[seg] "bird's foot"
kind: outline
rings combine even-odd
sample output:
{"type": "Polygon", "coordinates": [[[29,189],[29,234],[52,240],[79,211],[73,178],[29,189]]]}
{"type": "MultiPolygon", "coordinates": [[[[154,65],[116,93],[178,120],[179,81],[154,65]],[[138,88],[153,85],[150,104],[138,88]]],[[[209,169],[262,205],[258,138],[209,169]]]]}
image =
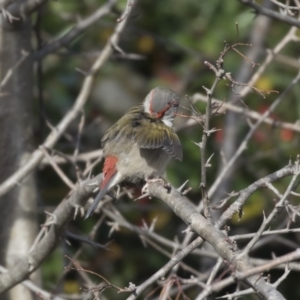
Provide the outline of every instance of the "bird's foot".
{"type": "Polygon", "coordinates": [[[161,178],[155,178],[151,179],[147,179],[146,182],[146,183],[143,187],[141,191],[142,191],[142,194],[146,194],[146,192],[149,196],[149,184],[152,183],[160,183],[164,185],[165,187],[165,181],[161,178]]]}
{"type": "Polygon", "coordinates": [[[139,198],[134,199],[134,201],[142,199],[146,197],[151,198],[149,191],[149,184],[152,183],[159,183],[163,184],[166,189],[169,190],[170,190],[170,185],[167,183],[161,178],[153,178],[151,179],[146,179],[146,183],[141,190],[141,196],[137,197],[139,198]]]}

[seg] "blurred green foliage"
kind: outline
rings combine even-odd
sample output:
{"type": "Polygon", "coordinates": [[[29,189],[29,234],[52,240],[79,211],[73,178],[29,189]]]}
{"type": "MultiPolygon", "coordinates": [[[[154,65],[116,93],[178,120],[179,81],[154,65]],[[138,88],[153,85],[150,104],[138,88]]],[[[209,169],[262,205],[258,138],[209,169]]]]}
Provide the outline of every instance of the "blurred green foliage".
{"type": "MultiPolygon", "coordinates": [[[[236,1],[199,1],[195,0],[179,1],[166,0],[162,1],[145,0],[139,2],[121,39],[120,46],[126,53],[142,54],[143,60],[124,59],[116,52],[100,71],[95,82],[95,89],[85,110],[85,121],[80,152],[91,151],[100,147],[100,140],[104,132],[122,113],[117,111],[117,107],[124,99],[110,99],[114,90],[108,90],[108,95],[102,94],[103,89],[110,84],[133,102],[123,104],[128,107],[141,100],[153,86],[165,85],[179,92],[183,98],[196,92],[204,93],[202,86],[211,87],[215,75],[202,63],[206,60],[214,64],[223,49],[225,41],[233,44],[237,39],[236,21],[238,24],[238,40],[247,43],[255,16],[251,10],[236,1]],[[107,107],[102,106],[104,97],[109,99],[107,107]]],[[[88,70],[97,55],[101,50],[114,28],[116,21],[126,2],[119,0],[114,14],[102,19],[88,29],[67,47],[47,56],[42,62],[43,74],[41,83],[44,93],[45,116],[50,123],[56,124],[72,105],[82,83],[83,75],[76,70],[88,70]]],[[[110,227],[105,223],[97,235],[97,241],[104,244],[112,239],[111,252],[84,245],[80,259],[84,267],[99,273],[115,285],[126,287],[130,281],[139,284],[169,260],[150,246],[146,248],[134,233],[123,228],[108,237],[110,227]]],[[[285,166],[290,158],[298,154],[299,142],[298,133],[262,125],[251,140],[236,169],[232,182],[232,190],[239,191],[257,179],[285,166]]],[[[44,42],[49,42],[61,36],[82,18],[86,18],[106,2],[101,0],[69,1],[51,1],[40,11],[41,17],[40,28],[44,42]]],[[[196,204],[201,199],[200,182],[200,150],[193,142],[201,142],[202,126],[198,125],[179,131],[184,150],[184,162],[171,162],[167,173],[172,184],[179,187],[187,178],[193,190],[188,195],[196,204]]],[[[157,200],[137,202],[122,199],[117,205],[122,213],[135,225],[141,226],[143,218],[149,225],[157,215],[156,232],[171,239],[175,234],[182,241],[185,226],[164,204],[157,200]]],[[[244,207],[245,214],[241,222],[234,218],[231,225],[233,234],[243,226],[256,231],[262,219],[262,210],[267,212],[273,207],[272,194],[266,193],[254,194],[244,207]]],[[[269,66],[257,83],[258,88],[283,91],[295,75],[298,69],[276,62],[269,66]]],[[[46,167],[38,175],[44,205],[54,206],[69,192],[50,167],[46,167]]],[[[280,105],[272,115],[275,119],[293,123],[299,119],[300,106],[297,97],[299,90],[298,86],[280,105]]],[[[62,250],[58,250],[44,263],[43,272],[46,287],[56,285],[62,271],[62,250]]],[[[214,152],[212,167],[208,169],[208,188],[217,175],[221,161],[220,149],[223,143],[222,131],[209,136],[208,156],[214,152]]],[[[278,94],[269,94],[265,99],[254,91],[242,101],[251,109],[262,113],[276,98],[278,94]]],[[[265,48],[273,48],[289,29],[288,25],[273,21],[263,43],[265,48]]],[[[68,131],[69,138],[62,138],[56,149],[71,154],[74,150],[79,120],[68,131]]],[[[234,76],[245,59],[232,51],[225,60],[224,67],[234,76]]],[[[99,216],[95,215],[88,221],[78,220],[70,226],[87,234],[99,216]]],[[[222,81],[212,96],[225,101],[232,89],[222,81]]],[[[297,57],[300,47],[295,43],[283,51],[286,56],[297,57]]],[[[224,128],[225,115],[213,117],[211,127],[224,128]]],[[[37,125],[37,130],[44,138],[49,131],[45,123],[37,125]]],[[[187,258],[201,271],[205,269],[198,257],[187,258]]],[[[75,182],[76,179],[74,167],[63,168],[75,182]]],[[[110,299],[116,299],[116,291],[110,289],[104,293],[110,299]]],[[[240,129],[240,141],[249,129],[244,123],[240,129]]],[[[287,180],[277,183],[277,187],[283,194],[287,180]]],[[[63,246],[74,254],[79,244],[63,246]]],[[[198,292],[194,288],[187,292],[192,300],[198,292]]],[[[205,104],[196,104],[201,113],[205,114],[205,104]]],[[[64,291],[72,290],[72,280],[64,287],[64,291]]],[[[189,273],[180,268],[179,275],[190,277],[189,273]]],[[[285,252],[275,243],[273,251],[285,252]]],[[[247,46],[238,49],[244,54],[247,50],[247,46]]],[[[288,283],[284,282],[281,289],[288,289],[288,283]]],[[[262,62],[266,54],[262,53],[258,62],[262,62]]],[[[274,279],[279,276],[281,272],[274,272],[274,279]]],[[[100,172],[100,165],[92,173],[100,172]]],[[[117,299],[123,299],[127,296],[121,294],[117,299]]],[[[179,119],[178,125],[186,120],[179,119]]],[[[185,114],[191,113],[182,109],[185,114]]],[[[100,280],[95,278],[95,284],[100,280]]]]}

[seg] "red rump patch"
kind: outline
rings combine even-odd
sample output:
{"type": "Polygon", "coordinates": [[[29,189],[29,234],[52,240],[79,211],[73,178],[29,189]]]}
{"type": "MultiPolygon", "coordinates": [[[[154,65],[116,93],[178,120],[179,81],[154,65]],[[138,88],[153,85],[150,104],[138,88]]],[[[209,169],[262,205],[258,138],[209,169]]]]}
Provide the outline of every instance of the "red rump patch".
{"type": "Polygon", "coordinates": [[[116,165],[118,158],[114,156],[107,156],[105,159],[103,168],[104,178],[103,180],[100,188],[103,189],[107,184],[112,177],[117,172],[116,165]]]}

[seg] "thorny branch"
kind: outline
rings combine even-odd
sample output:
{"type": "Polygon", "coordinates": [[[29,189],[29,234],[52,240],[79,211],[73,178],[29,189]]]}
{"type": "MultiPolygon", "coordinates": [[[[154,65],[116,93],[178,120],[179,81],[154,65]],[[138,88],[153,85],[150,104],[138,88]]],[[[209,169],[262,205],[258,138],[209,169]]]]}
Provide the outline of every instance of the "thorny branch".
{"type": "Polygon", "coordinates": [[[110,13],[112,9],[116,2],[116,0],[109,0],[106,4],[101,7],[92,14],[85,19],[81,20],[71,29],[61,37],[47,44],[42,48],[37,51],[34,55],[34,60],[40,60],[50,53],[53,53],[60,48],[64,46],[68,45],[77,37],[84,32],[87,28],[91,26],[100,19],[104,16],[110,13]]]}
{"type": "MultiPolygon", "coordinates": [[[[93,85],[95,75],[111,55],[113,51],[112,45],[118,43],[120,35],[126,24],[127,18],[122,22],[118,23],[113,34],[112,35],[101,53],[87,74],[85,78],[78,96],[73,106],[49,135],[44,142],[42,146],[51,149],[57,142],[64,133],[73,120],[74,120],[78,117],[87,101],[93,85]]],[[[36,168],[43,158],[44,154],[41,149],[38,149],[33,152],[31,156],[25,164],[6,180],[0,185],[0,197],[6,193],[18,184],[21,184],[22,179],[32,171],[36,168]]],[[[134,4],[134,1],[131,2],[134,4]]]]}
{"type": "Polygon", "coordinates": [[[299,28],[300,27],[300,23],[299,20],[296,19],[289,16],[285,14],[280,13],[268,8],[264,7],[263,6],[258,4],[251,0],[240,0],[240,2],[248,6],[253,8],[257,14],[260,14],[265,15],[273,19],[286,23],[299,28]]]}
{"type": "MultiPolygon", "coordinates": [[[[24,280],[30,274],[39,267],[43,260],[52,252],[64,231],[65,227],[71,219],[75,208],[81,205],[91,194],[101,181],[102,176],[101,174],[92,180],[78,183],[78,187],[69,198],[68,200],[61,203],[51,215],[52,219],[47,221],[46,226],[50,228],[47,231],[42,229],[43,234],[39,238],[35,246],[27,256],[19,261],[14,268],[0,275],[0,293],[6,291],[18,283],[24,280]]],[[[70,124],[80,113],[87,100],[94,81],[94,77],[113,52],[112,44],[117,44],[121,34],[127,22],[128,16],[118,23],[114,31],[103,50],[90,69],[83,83],[82,87],[73,107],[69,111],[57,126],[50,134],[44,142],[43,147],[47,149],[53,147],[70,124]]],[[[0,196],[4,194],[14,187],[21,180],[37,166],[43,158],[45,153],[39,147],[31,156],[27,163],[3,183],[0,188],[0,196]]],[[[130,11],[131,11],[135,1],[131,0],[130,11]]],[[[34,2],[39,4],[39,1],[34,2]]]]}
{"type": "MultiPolygon", "coordinates": [[[[247,108],[237,106],[233,104],[224,102],[213,98],[212,101],[213,104],[217,105],[219,114],[225,114],[228,110],[236,113],[241,114],[254,120],[258,120],[262,118],[262,114],[259,113],[253,110],[251,110],[247,108]]],[[[300,122],[293,123],[285,122],[269,117],[268,117],[263,120],[263,122],[270,125],[275,128],[277,128],[288,129],[296,132],[300,132],[300,122]]],[[[193,101],[195,102],[199,101],[207,103],[207,98],[202,94],[194,94],[193,97],[193,101]]],[[[190,122],[189,122],[189,126],[191,126],[198,123],[195,122],[194,123],[190,122]]]]}
{"type": "Polygon", "coordinates": [[[268,117],[270,114],[286,96],[296,85],[299,82],[300,78],[300,71],[290,84],[286,88],[277,98],[272,104],[265,112],[262,116],[252,127],[241,143],[237,150],[235,154],[228,162],[224,167],[217,178],[214,183],[210,188],[208,192],[209,197],[211,197],[215,192],[218,186],[223,178],[226,174],[228,169],[231,168],[237,159],[246,148],[248,142],[253,135],[254,133],[257,129],[262,123],[264,119],[268,117]]]}
{"type": "MultiPolygon", "coordinates": [[[[204,216],[213,224],[212,216],[210,210],[210,204],[209,199],[210,197],[207,192],[206,174],[208,166],[208,162],[206,156],[206,152],[207,142],[208,138],[213,131],[210,128],[210,119],[212,115],[212,96],[220,80],[224,79],[228,79],[233,85],[237,85],[241,84],[232,79],[230,73],[226,72],[223,67],[224,59],[230,50],[234,50],[236,52],[245,59],[250,60],[242,54],[237,48],[239,46],[251,46],[251,45],[239,43],[236,43],[232,45],[225,43],[225,46],[218,59],[214,65],[206,61],[203,63],[206,65],[215,73],[215,80],[211,88],[211,89],[204,88],[206,92],[207,96],[207,101],[205,119],[203,131],[202,140],[199,144],[201,151],[201,180],[200,185],[202,193],[203,206],[204,212],[204,216]]],[[[250,61],[252,67],[256,67],[256,63],[250,61]]],[[[262,93],[259,89],[254,88],[257,92],[262,93]]]]}
{"type": "MultiPolygon", "coordinates": [[[[210,163],[210,158],[207,152],[207,139],[213,131],[210,127],[210,119],[214,111],[212,95],[219,81],[226,78],[234,85],[244,85],[243,89],[239,96],[243,96],[252,89],[263,95],[261,90],[252,87],[250,83],[246,84],[235,82],[231,75],[223,70],[223,58],[230,49],[243,56],[235,47],[226,45],[215,66],[206,62],[206,65],[216,73],[216,79],[211,89],[206,89],[207,95],[205,100],[207,104],[202,139],[199,144],[201,151],[201,188],[204,201],[204,214],[206,219],[202,217],[192,204],[181,194],[173,188],[168,192],[158,184],[151,184],[150,188],[151,194],[165,201],[188,226],[185,232],[189,237],[182,243],[164,238],[154,232],[154,225],[142,228],[135,226],[126,220],[119,214],[107,209],[106,205],[110,201],[103,201],[100,210],[103,214],[100,219],[99,224],[104,221],[106,217],[113,221],[107,224],[114,230],[120,226],[127,228],[138,234],[145,245],[150,245],[165,255],[170,257],[170,252],[164,250],[161,246],[166,246],[176,250],[166,264],[140,285],[130,284],[130,288],[119,290],[133,293],[126,299],[136,299],[148,287],[165,276],[190,253],[207,256],[215,259],[216,263],[205,276],[198,273],[196,269],[188,269],[198,277],[185,280],[172,275],[162,283],[163,297],[167,297],[172,283],[192,283],[200,287],[203,291],[199,294],[197,299],[203,299],[212,293],[238,281],[245,281],[251,288],[246,292],[255,294],[266,299],[284,299],[276,290],[277,286],[287,277],[288,271],[275,283],[271,285],[260,276],[254,275],[300,258],[298,250],[258,267],[253,267],[249,260],[249,252],[261,236],[279,233],[297,232],[297,228],[266,232],[266,227],[276,212],[277,205],[286,204],[287,198],[291,193],[294,176],[290,185],[269,216],[263,223],[258,233],[228,237],[229,229],[224,232],[219,230],[236,212],[241,214],[243,206],[249,197],[260,188],[264,188],[267,184],[296,173],[297,166],[290,165],[255,182],[240,192],[230,194],[228,200],[237,195],[236,201],[222,214],[214,227],[210,213],[209,200],[228,170],[243,151],[254,132],[262,122],[273,122],[272,118],[268,117],[271,112],[299,80],[299,74],[293,82],[274,102],[271,109],[261,116],[252,111],[241,112],[257,120],[242,143],[233,161],[228,163],[224,173],[218,178],[208,192],[207,169],[210,163]],[[244,250],[240,251],[232,241],[244,238],[253,238],[244,250]],[[230,271],[232,275],[223,280],[214,280],[220,270],[226,273],[230,271]],[[197,249],[205,242],[209,242],[217,252],[197,249]],[[188,240],[196,233],[196,239],[189,244],[188,240]]],[[[128,0],[123,16],[118,19],[119,23],[110,41],[106,46],[95,64],[88,73],[76,102],[69,114],[53,130],[40,149],[34,152],[29,162],[0,187],[0,196],[16,185],[43,160],[43,164],[50,163],[65,183],[73,190],[73,194],[60,205],[50,216],[36,241],[27,257],[16,265],[17,273],[12,270],[2,270],[0,277],[0,292],[5,290],[21,281],[40,265],[42,259],[52,251],[75,211],[84,203],[101,181],[101,174],[94,179],[80,182],[75,186],[63,173],[58,165],[66,160],[73,163],[80,160],[88,163],[97,157],[103,155],[101,151],[96,153],[78,154],[77,147],[73,157],[69,156],[53,157],[48,153],[65,131],[72,120],[78,117],[87,99],[95,74],[114,49],[118,49],[117,42],[122,29],[134,4],[133,0],[128,0]]],[[[111,6],[108,10],[98,11],[89,18],[80,22],[68,33],[60,39],[45,47],[45,55],[56,50],[70,41],[104,14],[109,13],[111,6]]],[[[252,82],[255,82],[275,56],[286,43],[296,38],[295,29],[273,52],[270,51],[266,60],[252,78],[252,82]]],[[[73,260],[76,270],[82,273],[92,273],[91,271],[83,269],[73,260]]],[[[218,109],[218,113],[222,112],[222,108],[237,109],[224,102],[218,109]]],[[[106,286],[116,287],[99,274],[99,277],[106,282],[106,286]]],[[[28,282],[24,282],[32,291],[38,291],[37,287],[30,286],[28,282]]],[[[96,297],[97,287],[92,287],[89,291],[94,292],[96,297]]],[[[79,131],[79,138],[84,123],[83,118],[79,131]]],[[[45,298],[53,296],[46,293],[40,293],[45,298]]],[[[179,295],[183,295],[181,286],[178,284],[179,295]]],[[[85,176],[93,166],[92,165],[85,172],[85,176]]],[[[112,5],[115,1],[110,1],[107,5],[112,5]]],[[[284,6],[288,10],[294,7],[284,6]]],[[[1,9],[4,16],[6,10],[1,9]]],[[[44,56],[41,51],[39,55],[44,56]]],[[[223,206],[228,202],[224,201],[223,206]]]]}
{"type": "MultiPolygon", "coordinates": [[[[297,249],[297,250],[288,254],[273,260],[273,261],[265,265],[260,266],[249,269],[242,272],[236,272],[234,275],[227,278],[210,286],[207,286],[204,290],[197,298],[197,300],[202,300],[212,293],[218,291],[231,284],[235,283],[236,280],[242,280],[254,274],[258,274],[264,272],[264,271],[268,271],[278,265],[279,265],[291,262],[291,261],[300,259],[300,249],[297,249]]],[[[277,299],[279,298],[274,298],[270,295],[270,297],[265,298],[267,299],[277,299]]]]}

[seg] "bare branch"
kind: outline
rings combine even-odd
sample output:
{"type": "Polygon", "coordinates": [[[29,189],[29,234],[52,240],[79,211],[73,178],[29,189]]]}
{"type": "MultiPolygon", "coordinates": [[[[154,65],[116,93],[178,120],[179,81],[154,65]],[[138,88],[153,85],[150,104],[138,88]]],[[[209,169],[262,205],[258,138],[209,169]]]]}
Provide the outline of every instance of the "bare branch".
{"type": "MultiPolygon", "coordinates": [[[[202,238],[211,244],[220,257],[228,261],[236,269],[241,272],[254,268],[249,262],[249,258],[246,256],[240,257],[240,251],[232,247],[224,233],[215,228],[211,223],[198,213],[194,206],[184,197],[183,197],[173,188],[168,192],[161,184],[157,183],[155,184],[149,184],[149,190],[150,194],[162,200],[194,231],[202,238]]],[[[280,293],[276,289],[272,288],[259,276],[253,276],[247,275],[246,278],[249,285],[254,288],[267,299],[284,299],[280,293]]],[[[256,275],[256,272],[252,273],[256,275]]]]}
{"type": "MultiPolygon", "coordinates": [[[[33,292],[38,296],[45,300],[64,300],[66,299],[58,296],[55,296],[49,293],[38,286],[32,281],[30,280],[26,280],[22,282],[23,285],[33,292]]],[[[0,267],[0,272],[3,273],[7,272],[7,269],[1,266],[0,267]]]]}
{"type": "Polygon", "coordinates": [[[247,199],[259,188],[265,187],[267,182],[273,182],[281,178],[292,175],[295,173],[295,166],[288,166],[286,167],[258,180],[240,192],[240,195],[236,201],[223,213],[219,219],[216,224],[217,228],[221,228],[226,222],[227,220],[231,219],[234,214],[240,212],[242,209],[242,207],[247,199]]]}
{"type": "Polygon", "coordinates": [[[276,0],[269,0],[272,2],[277,5],[277,6],[285,9],[286,10],[300,10],[300,7],[296,6],[290,6],[282,3],[276,0]]]}
{"type": "MultiPolygon", "coordinates": [[[[220,114],[224,113],[228,110],[232,111],[236,113],[242,114],[254,120],[258,120],[262,118],[262,114],[247,108],[243,108],[230,103],[228,103],[212,98],[212,102],[217,104],[220,108],[219,107],[218,111],[220,114]]],[[[272,127],[289,129],[293,131],[300,132],[300,123],[296,122],[296,123],[281,122],[283,121],[276,120],[270,117],[268,117],[263,120],[263,122],[272,126],[272,127]]],[[[198,93],[193,95],[193,101],[199,101],[207,103],[207,98],[203,95],[198,93]]],[[[190,127],[192,125],[195,125],[191,123],[193,122],[189,122],[190,127]]]]}
{"type": "Polygon", "coordinates": [[[33,271],[37,269],[46,257],[53,251],[64,232],[64,230],[67,224],[71,219],[76,205],[81,205],[91,194],[96,186],[98,186],[102,176],[101,174],[91,180],[89,180],[79,183],[77,188],[67,201],[63,201],[56,209],[53,213],[55,217],[55,224],[52,224],[37,243],[34,249],[25,257],[17,262],[13,268],[4,273],[0,274],[0,294],[27,278],[33,271]]]}
{"type": "Polygon", "coordinates": [[[104,16],[110,13],[112,8],[115,4],[117,0],[109,0],[108,2],[86,18],[77,23],[76,25],[65,34],[59,38],[46,45],[34,54],[34,60],[40,60],[49,54],[54,52],[58,49],[64,46],[68,45],[88,28],[104,16]]]}
{"type": "MultiPolygon", "coordinates": [[[[264,231],[262,234],[262,236],[274,235],[285,234],[295,232],[300,232],[300,228],[286,228],[288,229],[284,229],[274,230],[264,231]]],[[[232,236],[230,236],[230,239],[234,240],[249,239],[255,236],[256,233],[247,233],[249,234],[244,234],[232,236]]]]}
{"type": "Polygon", "coordinates": [[[215,192],[217,188],[226,174],[228,169],[232,167],[234,163],[241,154],[246,148],[246,146],[248,142],[256,130],[261,124],[265,118],[267,118],[270,114],[286,96],[296,85],[299,82],[300,78],[300,71],[290,84],[286,88],[277,98],[272,104],[269,108],[262,116],[253,126],[243,140],[240,145],[233,157],[230,160],[224,167],[217,178],[214,183],[211,187],[208,192],[208,196],[211,197],[215,192]]]}
{"type": "Polygon", "coordinates": [[[64,173],[61,169],[55,162],[52,158],[47,151],[47,149],[41,146],[40,147],[40,148],[43,152],[45,156],[48,160],[49,162],[52,167],[56,172],[65,184],[72,190],[76,189],[75,188],[75,186],[73,183],[64,173]]]}
{"type": "MultiPolygon", "coordinates": [[[[101,53],[98,58],[92,66],[88,74],[84,80],[82,87],[76,100],[73,106],[47,138],[43,144],[43,146],[50,149],[56,144],[59,139],[63,134],[74,119],[76,119],[82,110],[83,107],[87,101],[93,85],[95,75],[111,55],[113,51],[112,44],[117,44],[118,40],[119,42],[120,35],[126,24],[126,21],[117,24],[113,34],[112,35],[101,53]]],[[[6,193],[19,183],[20,185],[20,181],[33,170],[34,170],[43,158],[44,155],[42,150],[37,149],[23,166],[23,167],[18,170],[0,185],[0,196],[6,193]]]]}
{"type": "Polygon", "coordinates": [[[22,19],[24,20],[28,18],[31,13],[35,11],[45,3],[48,1],[46,0],[30,0],[20,1],[8,0],[4,0],[1,4],[1,5],[0,9],[3,15],[3,17],[7,17],[8,21],[12,24],[19,21],[22,19]]]}
{"type": "Polygon", "coordinates": [[[289,43],[293,41],[298,40],[297,33],[297,27],[291,27],[287,34],[283,37],[281,41],[274,47],[274,49],[268,51],[267,50],[268,54],[263,63],[261,63],[259,68],[257,70],[252,76],[250,80],[248,82],[248,86],[244,87],[239,93],[242,98],[246,96],[249,92],[251,90],[251,86],[254,86],[257,81],[266,69],[267,67],[273,60],[280,51],[289,43]]]}
{"type": "Polygon", "coordinates": [[[210,207],[209,198],[207,194],[206,179],[206,174],[207,170],[206,163],[206,147],[209,134],[210,127],[209,127],[211,115],[211,103],[212,95],[217,85],[221,79],[220,77],[216,77],[211,89],[210,90],[206,89],[207,93],[207,100],[206,111],[204,127],[203,131],[202,140],[200,145],[201,153],[201,180],[200,185],[202,193],[203,202],[204,208],[204,213],[207,218],[213,223],[210,207]]]}
{"type": "Polygon", "coordinates": [[[267,218],[264,217],[263,223],[261,225],[257,233],[247,245],[244,249],[242,255],[246,254],[250,254],[249,253],[258,240],[265,229],[270,223],[273,219],[274,217],[277,213],[280,207],[284,205],[284,203],[289,195],[296,180],[299,175],[299,162],[296,162],[294,175],[286,191],[274,208],[267,218]]]}
{"type": "Polygon", "coordinates": [[[174,255],[170,261],[159,270],[140,285],[136,287],[135,293],[131,295],[126,299],[128,300],[132,300],[137,299],[140,294],[148,287],[155,282],[161,278],[171,269],[177,264],[185,257],[196,248],[203,242],[202,238],[198,238],[192,242],[187,246],[183,249],[179,251],[176,255],[174,255]]]}
{"type": "MultiPolygon", "coordinates": [[[[75,161],[78,162],[87,162],[98,159],[102,157],[103,153],[102,149],[97,150],[93,151],[78,154],[75,161]]],[[[68,155],[66,154],[62,156],[56,155],[58,156],[53,156],[53,161],[57,164],[64,164],[72,162],[74,158],[74,155],[68,155]]],[[[45,158],[44,157],[40,164],[43,167],[47,165],[49,165],[49,161],[45,158]]]]}
{"type": "Polygon", "coordinates": [[[250,0],[240,0],[240,2],[255,9],[255,11],[259,14],[261,14],[282,22],[289,24],[293,26],[300,27],[300,23],[298,20],[291,17],[290,16],[281,14],[270,9],[264,7],[255,3],[254,1],[250,0]]]}
{"type": "MultiPolygon", "coordinates": [[[[232,276],[225,279],[210,286],[207,286],[205,290],[197,297],[197,300],[201,300],[203,299],[212,293],[215,292],[219,291],[225,287],[232,284],[237,280],[240,280],[245,279],[255,274],[258,274],[271,269],[278,265],[284,264],[300,258],[300,249],[297,249],[297,250],[288,254],[275,259],[271,262],[267,264],[260,266],[252,268],[243,272],[237,272],[232,276]]],[[[277,297],[276,296],[271,294],[265,298],[270,300],[273,299],[283,299],[285,298],[277,297]]],[[[271,285],[268,286],[271,287],[271,285]]]]}
{"type": "Polygon", "coordinates": [[[24,51],[22,51],[22,53],[21,57],[13,67],[9,68],[6,74],[3,78],[0,84],[0,95],[1,97],[1,92],[3,88],[7,83],[12,76],[14,71],[24,62],[29,55],[29,53],[24,51]]]}

